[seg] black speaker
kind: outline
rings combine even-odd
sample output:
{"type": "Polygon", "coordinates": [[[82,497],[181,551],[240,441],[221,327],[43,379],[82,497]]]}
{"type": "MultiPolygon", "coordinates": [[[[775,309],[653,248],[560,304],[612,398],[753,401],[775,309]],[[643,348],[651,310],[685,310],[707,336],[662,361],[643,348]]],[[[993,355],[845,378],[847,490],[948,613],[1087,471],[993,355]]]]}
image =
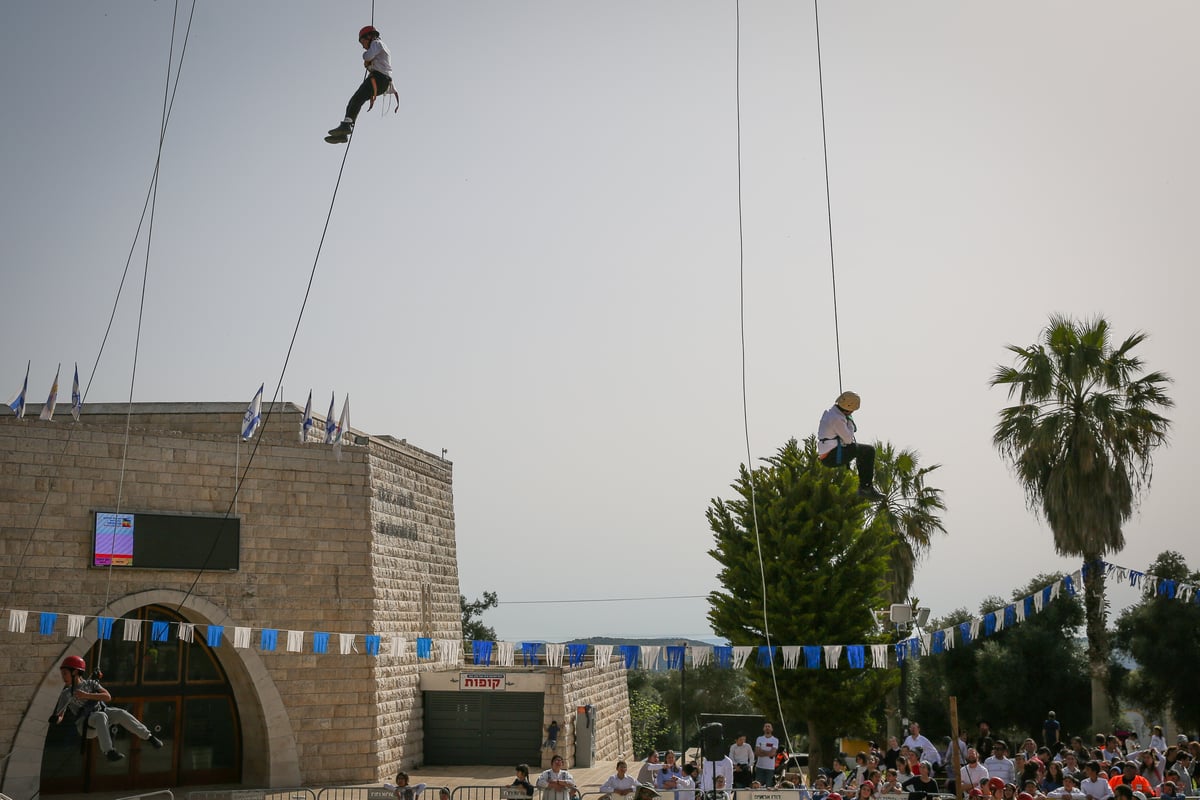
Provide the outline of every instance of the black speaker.
{"type": "Polygon", "coordinates": [[[719,761],[727,755],[724,739],[723,724],[714,722],[701,727],[699,732],[703,759],[707,761],[719,761]]]}

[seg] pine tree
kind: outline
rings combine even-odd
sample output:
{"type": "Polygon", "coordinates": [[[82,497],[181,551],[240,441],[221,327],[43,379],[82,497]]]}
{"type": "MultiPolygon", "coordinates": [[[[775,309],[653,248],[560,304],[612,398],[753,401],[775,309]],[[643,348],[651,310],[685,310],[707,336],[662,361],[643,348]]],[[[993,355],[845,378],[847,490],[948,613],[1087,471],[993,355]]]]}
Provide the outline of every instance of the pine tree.
{"type": "MultiPolygon", "coordinates": [[[[753,471],[754,504],[763,561],[760,566],[751,501],[751,472],[742,464],[732,500],[715,499],[706,514],[716,542],[710,554],[722,565],[718,577],[724,589],[711,593],[709,619],[715,631],[735,645],[764,645],[763,582],[772,645],[850,645],[889,641],[876,622],[875,612],[883,607],[888,586],[890,541],[885,521],[865,519],[870,505],[856,496],[857,481],[849,470],[832,470],[816,462],[816,442],[812,436],[802,446],[793,438],[753,471]]],[[[774,682],[768,668],[748,663],[753,680],[749,695],[769,719],[779,715],[773,686],[777,683],[785,720],[806,720],[811,768],[825,765],[833,757],[832,740],[840,734],[875,729],[867,718],[898,678],[896,670],[847,669],[843,655],[842,669],[781,669],[777,662],[774,682]]]]}

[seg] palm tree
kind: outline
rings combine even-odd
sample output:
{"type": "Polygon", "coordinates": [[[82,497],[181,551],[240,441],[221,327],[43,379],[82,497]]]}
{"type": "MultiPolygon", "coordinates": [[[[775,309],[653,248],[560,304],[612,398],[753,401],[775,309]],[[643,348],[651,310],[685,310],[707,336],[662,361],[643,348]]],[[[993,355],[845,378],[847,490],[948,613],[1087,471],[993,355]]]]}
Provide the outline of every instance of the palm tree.
{"type": "Polygon", "coordinates": [[[1041,513],[1052,530],[1055,548],[1062,555],[1082,558],[1087,568],[1084,580],[1088,657],[1092,683],[1092,719],[1094,731],[1109,730],[1108,670],[1109,653],[1105,620],[1104,573],[1096,564],[1105,554],[1124,548],[1123,526],[1152,478],[1152,451],[1166,441],[1171,421],[1158,412],[1174,405],[1164,388],[1172,380],[1163,372],[1144,373],[1144,362],[1130,352],[1147,337],[1137,331],[1113,349],[1108,323],[1102,316],[1085,322],[1054,314],[1038,343],[1029,347],[1007,346],[1015,356],[1015,366],[999,366],[989,383],[1008,386],[1008,398],[1019,397],[1019,403],[1001,411],[992,442],[1014,469],[1032,510],[1041,513]]]}
{"type": "Polygon", "coordinates": [[[876,506],[876,514],[883,517],[895,536],[889,564],[891,602],[898,603],[906,600],[912,587],[917,562],[930,550],[933,534],[946,532],[939,513],[947,510],[940,489],[926,485],[926,477],[941,465],[921,467],[919,454],[915,450],[903,449],[897,452],[891,443],[876,442],[876,483],[884,497],[876,506]]]}

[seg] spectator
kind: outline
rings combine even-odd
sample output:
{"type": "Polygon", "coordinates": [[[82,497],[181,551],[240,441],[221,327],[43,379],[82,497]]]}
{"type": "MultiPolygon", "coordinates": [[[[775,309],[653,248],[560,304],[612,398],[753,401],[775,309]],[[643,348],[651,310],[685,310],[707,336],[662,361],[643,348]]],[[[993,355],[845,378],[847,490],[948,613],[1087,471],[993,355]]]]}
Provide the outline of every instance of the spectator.
{"type": "Polygon", "coordinates": [[[715,781],[718,778],[723,778],[723,788],[734,785],[734,764],[730,757],[726,756],[716,761],[704,761],[704,767],[699,778],[700,788],[706,792],[716,791],[715,781]]]}
{"type": "Polygon", "coordinates": [[[755,765],[755,780],[766,788],[774,785],[775,759],[779,749],[779,740],[773,736],[773,727],[769,722],[763,725],[763,734],[756,739],[755,746],[755,754],[757,759],[755,765]]]}
{"type": "Polygon", "coordinates": [[[1002,740],[996,740],[993,745],[992,755],[984,760],[984,766],[988,771],[990,776],[997,777],[1007,783],[1015,781],[1016,773],[1014,762],[1007,758],[1007,743],[1002,740]]]}
{"type": "Polygon", "coordinates": [[[1046,792],[1046,797],[1057,798],[1061,798],[1064,800],[1087,800],[1088,796],[1078,787],[1075,777],[1068,773],[1063,773],[1063,783],[1061,787],[1046,792]]]}
{"type": "Polygon", "coordinates": [[[986,720],[980,720],[978,724],[978,732],[976,742],[976,752],[983,753],[991,752],[991,747],[994,743],[994,737],[990,728],[990,723],[986,720]]]}
{"type": "Polygon", "coordinates": [[[547,735],[542,747],[544,749],[548,749],[552,751],[556,749],[560,726],[556,720],[552,720],[551,724],[546,729],[547,735]]]}
{"type": "Polygon", "coordinates": [[[895,794],[902,793],[903,789],[899,780],[897,770],[893,768],[888,768],[885,773],[883,781],[879,787],[880,794],[895,794]]]}
{"type": "Polygon", "coordinates": [[[901,757],[897,763],[897,771],[899,780],[902,782],[906,780],[914,775],[911,765],[911,761],[906,757],[901,757]]]}
{"type": "Polygon", "coordinates": [[[919,723],[914,722],[909,726],[910,734],[902,744],[919,755],[920,761],[928,761],[933,765],[940,763],[940,756],[936,748],[930,740],[922,734],[919,723]]]}
{"type": "Polygon", "coordinates": [[[1184,797],[1185,795],[1179,791],[1176,783],[1170,779],[1163,782],[1161,789],[1160,797],[1166,800],[1170,798],[1184,797]]]}
{"type": "Polygon", "coordinates": [[[825,775],[821,774],[815,778],[812,791],[811,800],[828,800],[830,795],[828,778],[825,775]]]}
{"type": "Polygon", "coordinates": [[[648,755],[643,765],[640,769],[637,778],[639,784],[648,785],[655,785],[657,772],[661,769],[661,764],[656,750],[651,750],[648,755]]]}
{"type": "Polygon", "coordinates": [[[1062,764],[1064,774],[1072,774],[1076,777],[1077,783],[1081,779],[1082,767],[1076,752],[1068,749],[1063,752],[1061,761],[1057,762],[1062,764]]]}
{"type": "Polygon", "coordinates": [[[1122,773],[1110,779],[1110,785],[1115,791],[1118,785],[1128,785],[1132,791],[1140,791],[1149,796],[1154,795],[1155,791],[1147,779],[1138,773],[1138,765],[1133,761],[1126,761],[1121,764],[1122,773]]]}
{"type": "Polygon", "coordinates": [[[536,786],[542,790],[542,800],[570,800],[576,794],[577,790],[573,776],[563,768],[564,762],[561,755],[553,755],[551,762],[551,768],[544,771],[537,780],[536,786]]]}
{"type": "Polygon", "coordinates": [[[852,770],[852,779],[856,784],[860,784],[868,778],[868,773],[870,768],[868,762],[868,754],[864,751],[860,751],[855,757],[855,765],[852,770]]]}
{"type": "Polygon", "coordinates": [[[1061,741],[1061,723],[1057,720],[1055,711],[1048,711],[1047,718],[1043,723],[1043,742],[1047,747],[1051,747],[1061,741]]]}
{"type": "Polygon", "coordinates": [[[695,778],[696,772],[696,768],[694,764],[689,763],[682,766],[682,774],[676,779],[676,800],[697,800],[696,791],[696,782],[695,778]]]}
{"type": "Polygon", "coordinates": [[[1101,775],[1101,765],[1095,760],[1091,760],[1084,766],[1085,777],[1080,783],[1080,788],[1090,800],[1104,800],[1113,796],[1114,792],[1107,779],[1101,775]]]}
{"type": "Polygon", "coordinates": [[[714,785],[712,790],[707,792],[706,796],[707,800],[732,800],[733,794],[727,790],[727,784],[724,774],[717,774],[713,780],[714,785]]]}
{"type": "Polygon", "coordinates": [[[1162,753],[1166,751],[1167,746],[1163,732],[1163,728],[1159,725],[1154,725],[1151,732],[1150,745],[1151,749],[1155,749],[1162,753]]]}
{"type": "MultiPolygon", "coordinates": [[[[1117,800],[1138,800],[1135,794],[1141,794],[1141,792],[1135,793],[1130,786],[1121,783],[1117,788],[1114,793],[1117,800]]],[[[1140,800],[1146,800],[1144,793],[1140,800]]]]}
{"type": "Polygon", "coordinates": [[[978,753],[974,748],[970,748],[966,751],[965,762],[960,770],[959,782],[965,788],[980,786],[981,782],[986,781],[990,778],[990,774],[986,767],[979,763],[978,753]]]}
{"type": "Polygon", "coordinates": [[[1064,783],[1063,779],[1064,775],[1063,766],[1061,762],[1052,761],[1046,766],[1044,774],[1039,784],[1039,788],[1043,793],[1047,793],[1051,791],[1062,787],[1064,783]]]}
{"type": "Polygon", "coordinates": [[[923,760],[920,765],[920,774],[912,777],[902,783],[902,787],[911,793],[916,792],[923,792],[927,796],[932,796],[938,793],[938,785],[932,776],[932,764],[927,760],[923,760]]]}
{"type": "Polygon", "coordinates": [[[1148,781],[1156,794],[1164,779],[1166,766],[1165,757],[1161,756],[1157,750],[1150,749],[1129,753],[1129,760],[1137,765],[1138,773],[1148,781]]]}
{"type": "Polygon", "coordinates": [[[900,746],[897,737],[888,737],[887,744],[887,748],[883,756],[883,763],[886,769],[895,769],[900,756],[900,746]]]}
{"type": "Polygon", "coordinates": [[[396,774],[395,784],[385,784],[385,788],[390,789],[397,800],[417,800],[428,785],[424,783],[419,783],[414,785],[410,785],[410,776],[406,771],[401,771],[396,774]]]}
{"type": "Polygon", "coordinates": [[[1103,751],[1103,758],[1113,764],[1117,763],[1124,760],[1124,753],[1121,747],[1119,739],[1114,735],[1109,735],[1106,739],[1103,751]]]}
{"type": "Polygon", "coordinates": [[[1022,743],[1021,750],[1027,761],[1037,755],[1037,743],[1031,738],[1026,738],[1022,743]]]}
{"type": "Polygon", "coordinates": [[[627,762],[620,760],[616,763],[616,771],[599,788],[600,792],[624,798],[632,794],[639,785],[638,781],[627,773],[627,762]]]}
{"type": "Polygon", "coordinates": [[[515,777],[510,786],[523,788],[528,796],[532,797],[534,793],[534,786],[529,780],[529,773],[530,767],[526,764],[520,764],[515,769],[515,777]]]}
{"type": "Polygon", "coordinates": [[[856,794],[855,800],[872,800],[875,793],[875,786],[873,782],[868,779],[862,781],[859,785],[856,794]]]}
{"type": "Polygon", "coordinates": [[[853,784],[852,774],[847,769],[846,763],[843,758],[839,756],[834,758],[832,762],[832,780],[831,785],[834,792],[841,792],[849,790],[853,784]]]}
{"type": "Polygon", "coordinates": [[[677,786],[678,778],[682,776],[682,771],[676,761],[676,757],[674,751],[668,750],[665,755],[663,764],[657,773],[656,778],[655,788],[661,792],[664,790],[674,790],[677,786]]]}
{"type": "Polygon", "coordinates": [[[733,778],[731,783],[734,788],[745,788],[749,786],[753,778],[753,767],[755,759],[754,749],[747,743],[747,738],[745,734],[739,734],[734,745],[730,747],[729,756],[733,763],[733,778]]]}

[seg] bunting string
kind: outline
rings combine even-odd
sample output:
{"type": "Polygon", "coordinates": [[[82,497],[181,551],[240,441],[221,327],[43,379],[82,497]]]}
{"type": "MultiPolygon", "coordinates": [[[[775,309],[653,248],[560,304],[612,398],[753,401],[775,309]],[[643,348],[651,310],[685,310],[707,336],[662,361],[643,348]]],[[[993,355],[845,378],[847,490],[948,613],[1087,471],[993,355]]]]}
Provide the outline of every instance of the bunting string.
{"type": "MultiPolygon", "coordinates": [[[[444,664],[510,667],[546,665],[571,669],[587,667],[608,668],[616,654],[617,664],[627,669],[676,670],[712,665],[722,669],[740,669],[751,663],[763,669],[777,664],[786,669],[884,669],[979,642],[1038,615],[1064,594],[1075,596],[1089,565],[1006,606],[940,630],[918,630],[902,642],[884,643],[750,646],[594,644],[575,642],[568,644],[541,641],[503,642],[472,641],[467,647],[460,639],[417,637],[415,651],[409,650],[407,637],[398,633],[386,634],[387,640],[377,634],[283,630],[287,653],[331,653],[330,636],[336,637],[336,655],[407,658],[444,664]]],[[[224,625],[121,618],[120,631],[113,631],[117,620],[112,617],[9,608],[0,610],[9,634],[53,636],[65,627],[67,638],[81,638],[88,621],[95,621],[97,639],[107,642],[116,634],[125,641],[168,642],[172,636],[182,643],[193,643],[198,635],[209,646],[277,652],[280,629],[231,626],[232,637],[226,635],[224,625]]],[[[1140,587],[1146,596],[1177,602],[1200,603],[1200,586],[1154,576],[1102,561],[1097,565],[1109,578],[1140,587]]]]}

